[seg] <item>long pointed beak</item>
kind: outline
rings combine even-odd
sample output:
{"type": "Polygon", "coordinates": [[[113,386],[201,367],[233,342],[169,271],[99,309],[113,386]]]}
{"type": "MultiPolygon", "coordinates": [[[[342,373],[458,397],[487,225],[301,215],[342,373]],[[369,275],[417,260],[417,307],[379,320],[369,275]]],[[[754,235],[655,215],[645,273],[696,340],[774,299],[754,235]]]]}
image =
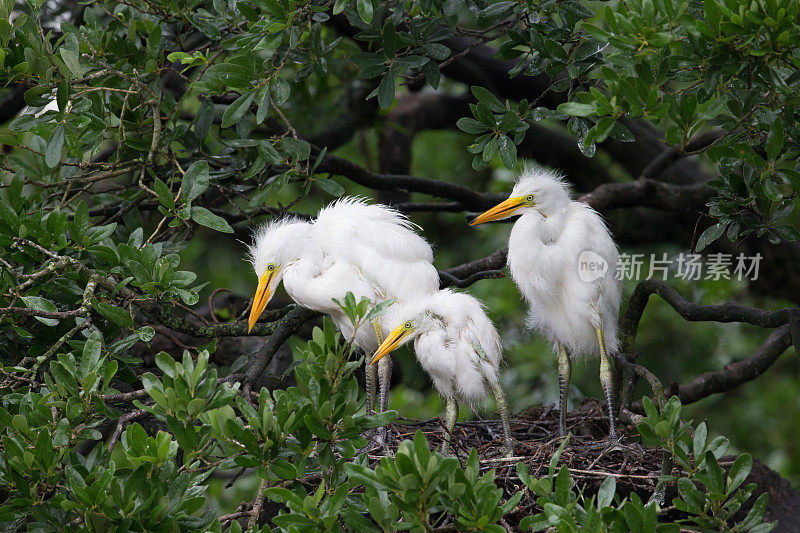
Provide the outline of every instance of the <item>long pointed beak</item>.
{"type": "Polygon", "coordinates": [[[401,326],[393,330],[378,348],[369,363],[370,365],[376,362],[400,346],[401,342],[399,342],[411,332],[402,325],[401,326]]]}
{"type": "Polygon", "coordinates": [[[271,295],[270,284],[276,270],[272,270],[264,273],[260,278],[259,283],[254,298],[248,322],[248,333],[252,330],[257,321],[270,299],[271,295]]]}
{"type": "Polygon", "coordinates": [[[509,216],[517,209],[525,204],[524,197],[511,197],[490,209],[480,215],[469,224],[472,226],[495,220],[509,216]]]}

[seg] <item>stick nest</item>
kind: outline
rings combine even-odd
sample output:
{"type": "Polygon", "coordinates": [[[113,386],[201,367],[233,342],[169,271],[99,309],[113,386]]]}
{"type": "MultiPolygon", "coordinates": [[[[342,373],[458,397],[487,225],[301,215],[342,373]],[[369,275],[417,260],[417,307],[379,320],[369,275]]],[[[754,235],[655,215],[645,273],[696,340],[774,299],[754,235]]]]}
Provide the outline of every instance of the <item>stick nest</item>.
{"type": "MultiPolygon", "coordinates": [[[[558,433],[558,410],[552,406],[535,406],[516,414],[510,419],[515,446],[514,458],[504,458],[502,454],[502,428],[499,420],[459,421],[453,433],[450,452],[465,465],[471,448],[478,450],[482,472],[496,468],[496,485],[504,490],[506,500],[518,491],[526,491],[520,503],[504,520],[512,530],[522,517],[539,511],[535,495],[528,491],[516,473],[516,463],[523,462],[527,464],[529,473],[536,477],[546,477],[551,459],[562,441],[558,433]]],[[[567,430],[573,435],[560,457],[558,465],[568,465],[574,482],[579,486],[586,485],[586,494],[595,493],[606,476],[615,476],[617,483],[617,492],[624,496],[635,491],[646,501],[654,491],[661,472],[664,450],[643,447],[625,428],[621,428],[622,439],[615,447],[608,443],[608,421],[598,400],[589,398],[567,415],[567,430]]],[[[416,431],[423,431],[432,449],[441,449],[444,433],[444,425],[440,419],[421,421],[399,419],[389,426],[389,452],[395,454],[400,441],[412,439],[416,431]]],[[[376,463],[383,455],[376,446],[369,458],[376,463]]]]}

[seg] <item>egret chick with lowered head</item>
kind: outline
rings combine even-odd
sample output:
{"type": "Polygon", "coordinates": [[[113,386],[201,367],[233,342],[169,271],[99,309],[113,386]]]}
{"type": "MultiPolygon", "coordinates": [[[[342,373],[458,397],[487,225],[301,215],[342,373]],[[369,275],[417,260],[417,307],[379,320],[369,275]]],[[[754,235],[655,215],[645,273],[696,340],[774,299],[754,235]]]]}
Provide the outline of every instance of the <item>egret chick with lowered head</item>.
{"type": "Polygon", "coordinates": [[[507,260],[512,277],[529,305],[528,326],[542,333],[558,352],[560,403],[559,431],[562,436],[566,430],[567,392],[571,373],[571,356],[600,355],[600,380],[606,396],[609,413],[610,439],[617,439],[612,380],[609,354],[618,350],[617,323],[621,293],[621,282],[615,275],[619,258],[616,246],[601,216],[586,204],[571,200],[568,185],[558,173],[542,167],[528,166],[518,179],[509,198],[476,218],[470,225],[521,215],[514,225],[510,236],[507,260]]]}
{"type": "MultiPolygon", "coordinates": [[[[384,332],[380,319],[372,323],[373,328],[362,327],[356,332],[346,315],[333,299],[342,300],[347,292],[352,292],[358,302],[365,297],[374,303],[389,299],[403,301],[417,295],[438,290],[439,284],[438,272],[432,264],[433,254],[430,245],[414,231],[414,224],[399,212],[385,205],[367,203],[362,199],[345,197],[321,209],[315,221],[288,218],[267,224],[256,231],[254,243],[250,247],[251,261],[259,281],[249,319],[249,326],[251,331],[281,281],[290,297],[300,305],[330,315],[337,328],[367,354],[373,353],[383,339],[384,332]]],[[[376,377],[380,380],[379,411],[386,411],[391,367],[388,359],[378,368],[367,366],[368,409],[373,409],[376,377]]]]}
{"type": "Polygon", "coordinates": [[[502,421],[504,437],[504,450],[507,456],[513,455],[513,442],[511,437],[506,397],[499,382],[499,366],[502,359],[502,351],[500,338],[491,321],[485,314],[481,302],[472,296],[444,289],[436,292],[419,296],[409,301],[391,306],[385,315],[387,323],[395,326],[375,353],[369,364],[379,361],[390,352],[414,339],[415,356],[422,367],[430,376],[437,390],[446,399],[446,432],[442,453],[448,453],[451,435],[457,421],[459,400],[473,404],[481,401],[487,396],[487,388],[492,391],[502,421]]]}

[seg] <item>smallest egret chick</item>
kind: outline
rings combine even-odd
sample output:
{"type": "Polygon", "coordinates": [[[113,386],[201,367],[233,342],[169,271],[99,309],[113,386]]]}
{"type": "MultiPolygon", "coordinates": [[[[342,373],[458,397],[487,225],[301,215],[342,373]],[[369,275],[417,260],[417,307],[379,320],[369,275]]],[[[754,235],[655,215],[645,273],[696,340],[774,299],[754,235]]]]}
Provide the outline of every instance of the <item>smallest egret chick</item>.
{"type": "Polygon", "coordinates": [[[430,376],[437,390],[446,399],[446,433],[441,453],[448,454],[451,435],[458,417],[458,400],[473,404],[485,400],[488,390],[492,391],[503,426],[505,456],[513,456],[513,443],[510,430],[506,397],[499,382],[499,366],[502,359],[502,350],[500,338],[491,321],[487,316],[480,301],[469,295],[444,289],[391,306],[386,315],[386,324],[393,329],[379,347],[369,363],[373,364],[395,349],[413,340],[416,356],[421,366],[430,376]]]}

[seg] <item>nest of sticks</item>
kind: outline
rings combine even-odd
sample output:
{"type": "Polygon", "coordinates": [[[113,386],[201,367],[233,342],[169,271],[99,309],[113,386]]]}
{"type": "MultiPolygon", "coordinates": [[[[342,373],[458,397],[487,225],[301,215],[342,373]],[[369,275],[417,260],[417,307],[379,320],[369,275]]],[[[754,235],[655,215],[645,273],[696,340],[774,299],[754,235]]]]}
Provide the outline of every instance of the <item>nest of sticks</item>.
{"type": "MultiPolygon", "coordinates": [[[[608,446],[608,423],[600,402],[590,397],[567,415],[567,426],[572,435],[559,460],[559,466],[567,465],[575,482],[580,486],[585,485],[587,494],[595,493],[606,476],[615,476],[617,484],[617,492],[624,496],[635,491],[645,502],[653,493],[661,473],[664,450],[643,447],[636,438],[628,438],[624,427],[620,428],[623,437],[617,446],[608,446]]],[[[512,435],[515,441],[515,457],[505,458],[502,454],[502,429],[499,420],[480,420],[459,422],[453,432],[450,452],[465,465],[472,447],[478,451],[482,472],[496,469],[496,484],[504,490],[506,500],[515,493],[527,489],[516,473],[516,463],[523,462],[527,464],[529,473],[536,477],[546,477],[551,459],[562,441],[558,434],[558,409],[553,406],[532,407],[513,416],[511,420],[512,435]]],[[[412,439],[418,430],[424,433],[432,449],[441,449],[444,433],[444,425],[440,419],[421,421],[399,419],[389,426],[388,450],[393,454],[402,440],[412,439]]],[[[520,503],[513,512],[505,517],[506,526],[514,530],[522,517],[539,511],[534,494],[527,490],[520,503]]],[[[373,452],[369,458],[377,463],[384,455],[373,452]]]]}

